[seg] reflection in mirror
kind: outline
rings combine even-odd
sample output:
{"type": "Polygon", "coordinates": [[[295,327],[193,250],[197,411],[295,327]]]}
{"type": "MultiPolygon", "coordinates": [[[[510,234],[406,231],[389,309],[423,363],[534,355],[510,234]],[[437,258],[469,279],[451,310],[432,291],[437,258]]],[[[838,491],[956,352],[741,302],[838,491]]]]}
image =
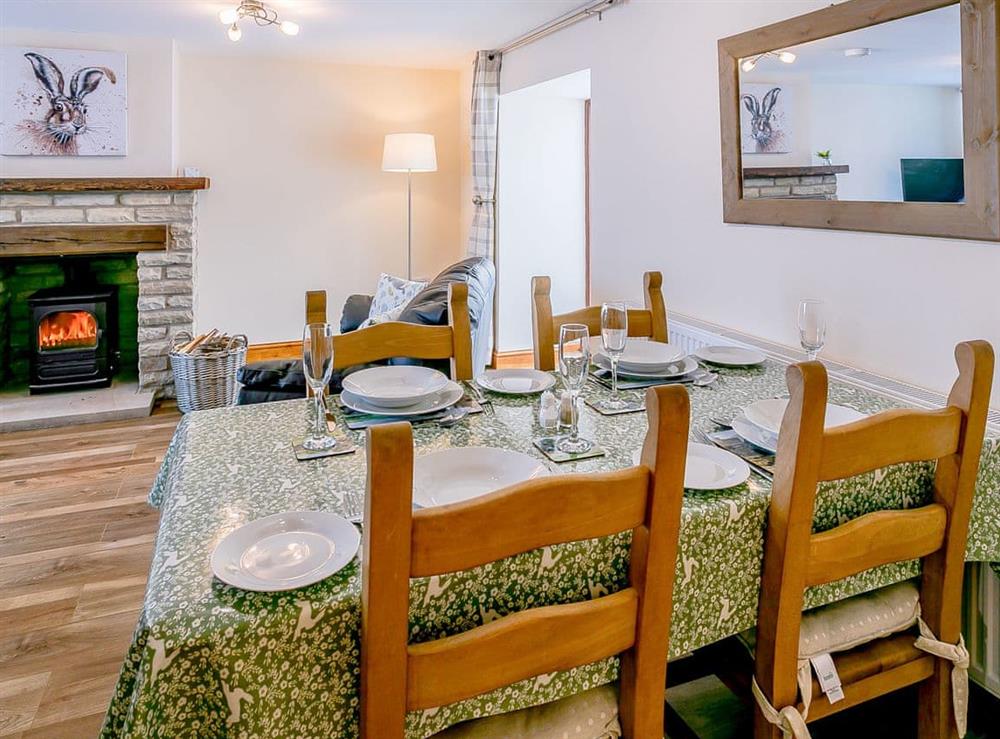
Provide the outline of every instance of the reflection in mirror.
{"type": "Polygon", "coordinates": [[[960,202],[964,201],[960,10],[958,4],[740,60],[740,116],[744,198],[780,198],[864,201],[960,202]]]}

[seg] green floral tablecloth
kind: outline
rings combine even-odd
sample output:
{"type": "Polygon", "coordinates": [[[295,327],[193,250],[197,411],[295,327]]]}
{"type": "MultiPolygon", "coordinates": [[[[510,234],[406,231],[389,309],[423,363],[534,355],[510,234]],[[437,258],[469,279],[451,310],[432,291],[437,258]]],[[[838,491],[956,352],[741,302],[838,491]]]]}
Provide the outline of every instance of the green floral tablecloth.
{"type": "MultiPolygon", "coordinates": [[[[365,452],[309,462],[295,461],[290,440],[305,433],[308,418],[305,400],[192,413],[180,423],[149,498],[161,511],[161,521],[143,609],[102,731],[105,737],[353,737],[357,734],[360,578],[357,560],[335,576],[307,588],[279,594],[250,593],[225,586],[212,577],[208,560],[216,544],[237,526],[266,515],[295,509],[322,509],[353,515],[363,510],[365,452]]],[[[683,512],[670,652],[675,656],[749,628],[755,621],[769,483],[754,475],[745,485],[719,492],[687,491],[683,512]]],[[[626,583],[628,534],[547,548],[464,573],[414,581],[411,590],[411,640],[422,641],[461,631],[525,607],[584,599],[615,591],[626,583]]],[[[468,718],[550,701],[616,679],[618,660],[610,659],[563,673],[544,675],[461,703],[408,715],[408,736],[421,738],[468,718]]],[[[817,501],[816,528],[820,531],[875,509],[917,506],[928,500],[932,475],[931,465],[909,463],[823,487],[817,501]]],[[[535,455],[535,399],[495,397],[495,414],[481,413],[450,429],[427,426],[415,428],[417,455],[455,446],[498,446],[535,455]]],[[[691,388],[693,426],[710,430],[709,415],[729,413],[753,400],[785,394],[784,366],[770,361],[762,369],[726,370],[713,388],[691,388]]],[[[627,467],[646,430],[645,413],[603,417],[586,408],[581,423],[582,433],[609,450],[606,457],[558,466],[544,460],[556,472],[588,472],[627,467]]],[[[969,560],[1000,561],[1000,442],[990,437],[984,451],[967,552],[969,560]]],[[[808,592],[807,608],[915,576],[916,562],[879,568],[808,592]]],[[[896,401],[841,383],[831,383],[831,400],[869,413],[900,405],[896,401]]],[[[586,393],[606,392],[589,384],[586,393]]]]}

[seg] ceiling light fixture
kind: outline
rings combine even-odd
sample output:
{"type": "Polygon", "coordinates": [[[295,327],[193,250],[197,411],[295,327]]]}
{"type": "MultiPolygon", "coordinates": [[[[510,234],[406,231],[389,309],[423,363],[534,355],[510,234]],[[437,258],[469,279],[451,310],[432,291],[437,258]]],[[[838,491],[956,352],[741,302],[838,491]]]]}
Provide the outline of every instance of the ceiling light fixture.
{"type": "Polygon", "coordinates": [[[789,51],[769,51],[744,59],[740,65],[741,69],[745,72],[750,72],[755,68],[760,60],[768,56],[772,56],[776,58],[780,61],[786,64],[790,64],[796,62],[797,55],[789,51]]]}
{"type": "Polygon", "coordinates": [[[857,47],[855,48],[849,48],[844,50],[844,56],[850,58],[871,56],[872,49],[865,47],[857,47]]]}
{"type": "Polygon", "coordinates": [[[242,38],[242,32],[239,26],[239,21],[245,19],[251,19],[259,26],[267,26],[276,25],[285,35],[294,36],[298,34],[300,29],[298,24],[290,20],[279,21],[277,12],[259,0],[241,0],[239,7],[223,9],[218,16],[221,23],[228,26],[227,34],[230,41],[237,42],[242,38]]]}

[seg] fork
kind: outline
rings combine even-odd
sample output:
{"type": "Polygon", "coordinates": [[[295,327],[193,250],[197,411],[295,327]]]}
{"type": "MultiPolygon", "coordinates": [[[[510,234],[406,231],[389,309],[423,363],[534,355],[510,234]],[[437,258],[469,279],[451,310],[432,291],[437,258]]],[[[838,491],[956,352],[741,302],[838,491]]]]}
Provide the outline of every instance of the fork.
{"type": "Polygon", "coordinates": [[[495,414],[495,411],[493,407],[492,400],[488,399],[482,391],[473,383],[469,381],[465,381],[464,383],[467,389],[474,400],[487,411],[491,414],[495,414]]]}

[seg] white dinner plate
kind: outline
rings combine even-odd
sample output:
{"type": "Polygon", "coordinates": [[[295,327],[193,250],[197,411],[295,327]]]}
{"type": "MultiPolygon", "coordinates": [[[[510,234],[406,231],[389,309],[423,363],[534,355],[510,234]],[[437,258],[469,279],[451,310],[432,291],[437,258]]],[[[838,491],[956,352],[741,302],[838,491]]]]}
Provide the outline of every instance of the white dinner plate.
{"type": "MultiPolygon", "coordinates": [[[[788,399],[769,399],[755,402],[742,410],[748,421],[771,434],[777,435],[780,429],[781,421],[788,403],[788,399]]],[[[827,429],[856,421],[866,417],[866,414],[847,407],[833,404],[827,404],[825,415],[825,428],[827,429]]]]}
{"type": "Polygon", "coordinates": [[[243,525],[223,538],[216,547],[211,558],[212,571],[218,579],[229,585],[246,590],[264,592],[291,590],[315,583],[332,575],[350,563],[357,552],[361,538],[357,528],[340,515],[322,511],[294,511],[264,517],[243,525]]]}
{"type": "MultiPolygon", "coordinates": [[[[730,452],[713,445],[689,442],[688,446],[685,470],[684,487],[689,489],[710,490],[726,489],[744,483],[749,477],[751,471],[746,462],[730,452]]],[[[638,465],[641,457],[641,448],[633,453],[633,462],[638,465]]]]}
{"type": "Polygon", "coordinates": [[[343,389],[370,404],[386,408],[397,408],[411,406],[442,390],[449,381],[448,377],[438,370],[421,366],[378,366],[352,373],[343,379],[343,389]]]}
{"type": "MultiPolygon", "coordinates": [[[[683,349],[670,344],[645,340],[637,340],[631,338],[627,340],[626,347],[619,360],[619,368],[643,372],[662,372],[685,356],[683,349]]],[[[601,357],[605,360],[609,361],[600,337],[592,337],[592,352],[595,358],[601,357]]]]}
{"type": "Polygon", "coordinates": [[[400,408],[388,408],[371,403],[346,390],[341,393],[341,400],[344,406],[356,411],[368,414],[395,417],[404,417],[435,412],[452,406],[462,398],[464,390],[456,383],[449,380],[443,389],[426,397],[415,404],[400,408]]]}
{"type": "Polygon", "coordinates": [[[491,447],[456,447],[417,457],[414,462],[413,479],[413,502],[422,507],[436,506],[468,500],[516,483],[548,475],[549,471],[541,461],[523,453],[491,447]]]}
{"type": "Polygon", "coordinates": [[[777,435],[764,430],[750,422],[743,414],[736,416],[732,423],[732,428],[734,432],[750,444],[771,454],[776,454],[777,448],[777,435]]]}
{"type": "Polygon", "coordinates": [[[542,392],[555,384],[555,379],[551,374],[533,369],[500,369],[484,371],[475,381],[481,387],[490,391],[502,394],[534,394],[542,392]]]}
{"type": "MultiPolygon", "coordinates": [[[[626,378],[651,379],[669,379],[682,377],[698,369],[698,362],[691,357],[684,357],[678,362],[668,365],[665,370],[657,372],[649,372],[629,370],[619,365],[619,376],[626,378]]],[[[603,369],[610,370],[610,360],[601,354],[595,358],[595,364],[603,369]]]]}
{"type": "Polygon", "coordinates": [[[731,366],[738,367],[759,365],[766,360],[766,355],[758,350],[735,346],[703,346],[693,352],[696,357],[710,363],[722,366],[731,366]]]}

